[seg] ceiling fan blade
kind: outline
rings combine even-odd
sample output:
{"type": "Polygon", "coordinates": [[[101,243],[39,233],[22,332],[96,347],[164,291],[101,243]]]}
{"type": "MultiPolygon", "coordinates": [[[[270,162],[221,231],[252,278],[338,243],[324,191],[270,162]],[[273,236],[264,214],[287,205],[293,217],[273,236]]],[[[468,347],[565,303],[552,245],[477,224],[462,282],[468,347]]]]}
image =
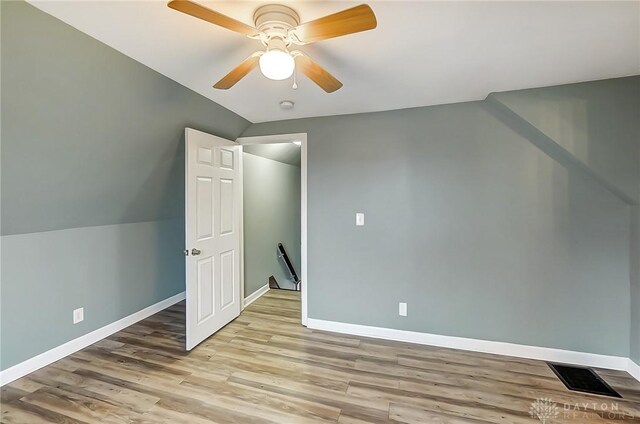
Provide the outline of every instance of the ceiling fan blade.
{"type": "Polygon", "coordinates": [[[258,65],[260,56],[261,56],[262,52],[257,52],[252,55],[246,59],[230,72],[215,84],[213,87],[217,89],[221,89],[225,90],[230,88],[233,86],[250,72],[258,65]]]}
{"type": "Polygon", "coordinates": [[[296,67],[298,68],[310,79],[328,93],[331,93],[341,88],[343,84],[327,71],[314,61],[307,56],[297,51],[295,55],[296,67]]]}
{"type": "Polygon", "coordinates": [[[251,26],[220,13],[194,2],[187,0],[173,0],[168,3],[168,7],[225,28],[246,35],[250,37],[254,37],[260,34],[260,31],[251,26]]]}
{"type": "Polygon", "coordinates": [[[368,5],[364,4],[302,24],[290,30],[291,38],[298,44],[305,44],[317,41],[333,38],[376,28],[377,22],[375,15],[371,8],[368,5]]]}

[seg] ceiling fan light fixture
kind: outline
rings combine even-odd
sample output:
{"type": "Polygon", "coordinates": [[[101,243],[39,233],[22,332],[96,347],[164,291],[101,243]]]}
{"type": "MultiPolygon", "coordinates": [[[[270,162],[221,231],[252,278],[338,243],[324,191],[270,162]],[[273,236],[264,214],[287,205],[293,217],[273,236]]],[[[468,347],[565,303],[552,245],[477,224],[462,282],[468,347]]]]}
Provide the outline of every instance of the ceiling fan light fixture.
{"type": "Polygon", "coordinates": [[[264,76],[273,80],[284,80],[294,75],[293,89],[297,89],[295,70],[297,69],[327,93],[331,93],[341,88],[343,84],[318,64],[302,52],[289,50],[292,44],[302,45],[343,36],[373,29],[377,27],[377,20],[371,7],[365,4],[357,6],[301,24],[299,16],[291,7],[279,4],[269,4],[261,6],[254,13],[254,26],[249,25],[204,6],[192,0],[170,0],[167,7],[246,36],[261,43],[267,47],[266,52],[257,51],[243,61],[212,86],[217,89],[224,90],[231,88],[254,69],[259,66],[264,76]]]}
{"type": "Polygon", "coordinates": [[[283,80],[292,76],[295,66],[295,62],[292,56],[286,51],[278,49],[271,49],[263,54],[260,58],[259,63],[260,69],[263,75],[268,78],[274,80],[283,80]]]}

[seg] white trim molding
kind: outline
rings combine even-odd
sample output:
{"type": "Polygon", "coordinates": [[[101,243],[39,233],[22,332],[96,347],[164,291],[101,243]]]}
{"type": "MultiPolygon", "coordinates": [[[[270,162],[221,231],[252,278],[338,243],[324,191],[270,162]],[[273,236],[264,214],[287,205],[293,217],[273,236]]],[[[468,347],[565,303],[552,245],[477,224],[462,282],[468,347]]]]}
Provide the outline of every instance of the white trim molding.
{"type": "Polygon", "coordinates": [[[265,294],[270,290],[269,285],[268,283],[261,287],[250,295],[244,298],[243,301],[242,309],[246,308],[248,306],[259,298],[265,294]]]}
{"type": "Polygon", "coordinates": [[[63,344],[4,370],[0,372],[0,387],[52,363],[72,354],[113,334],[126,328],[165,309],[170,306],[185,299],[185,291],[175,295],[107,325],[63,344]]]}
{"type": "Polygon", "coordinates": [[[628,362],[628,367],[627,372],[637,380],[640,381],[640,366],[631,359],[629,359],[628,362]]]}
{"type": "Polygon", "coordinates": [[[308,327],[314,329],[346,334],[404,342],[478,352],[539,360],[626,371],[640,381],[640,367],[628,358],[622,357],[580,352],[558,349],[482,340],[425,333],[337,322],[308,318],[308,327]]]}

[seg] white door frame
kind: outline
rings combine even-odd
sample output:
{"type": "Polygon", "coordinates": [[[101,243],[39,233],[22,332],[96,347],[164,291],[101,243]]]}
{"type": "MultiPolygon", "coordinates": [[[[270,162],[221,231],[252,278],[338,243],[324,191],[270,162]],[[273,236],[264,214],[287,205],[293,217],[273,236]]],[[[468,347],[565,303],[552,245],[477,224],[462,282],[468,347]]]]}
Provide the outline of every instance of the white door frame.
{"type": "MultiPolygon", "coordinates": [[[[287,134],[249,137],[241,137],[235,140],[241,145],[258,144],[266,144],[289,143],[296,141],[301,142],[301,247],[301,312],[301,321],[302,325],[307,326],[307,320],[308,316],[307,307],[308,280],[307,275],[307,133],[296,133],[292,134],[287,134]]],[[[242,218],[240,226],[241,233],[240,248],[240,271],[241,299],[244,299],[244,223],[242,218]]],[[[241,154],[240,161],[240,187],[243,187],[243,163],[241,154]]],[[[241,202],[244,201],[241,194],[241,202]]],[[[241,211],[245,205],[242,204],[241,211]]]]}

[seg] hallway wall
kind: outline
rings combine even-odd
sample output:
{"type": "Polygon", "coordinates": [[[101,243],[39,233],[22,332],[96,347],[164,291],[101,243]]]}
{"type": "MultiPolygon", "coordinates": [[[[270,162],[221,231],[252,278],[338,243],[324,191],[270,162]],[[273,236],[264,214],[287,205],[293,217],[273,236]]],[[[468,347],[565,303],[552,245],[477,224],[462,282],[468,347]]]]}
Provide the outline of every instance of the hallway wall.
{"type": "Polygon", "coordinates": [[[300,245],[301,241],[300,204],[301,182],[300,167],[291,165],[252,154],[243,153],[244,214],[245,298],[269,282],[267,278],[273,274],[282,288],[295,288],[283,263],[277,256],[277,243],[283,244],[299,276],[300,274],[300,245]]]}

